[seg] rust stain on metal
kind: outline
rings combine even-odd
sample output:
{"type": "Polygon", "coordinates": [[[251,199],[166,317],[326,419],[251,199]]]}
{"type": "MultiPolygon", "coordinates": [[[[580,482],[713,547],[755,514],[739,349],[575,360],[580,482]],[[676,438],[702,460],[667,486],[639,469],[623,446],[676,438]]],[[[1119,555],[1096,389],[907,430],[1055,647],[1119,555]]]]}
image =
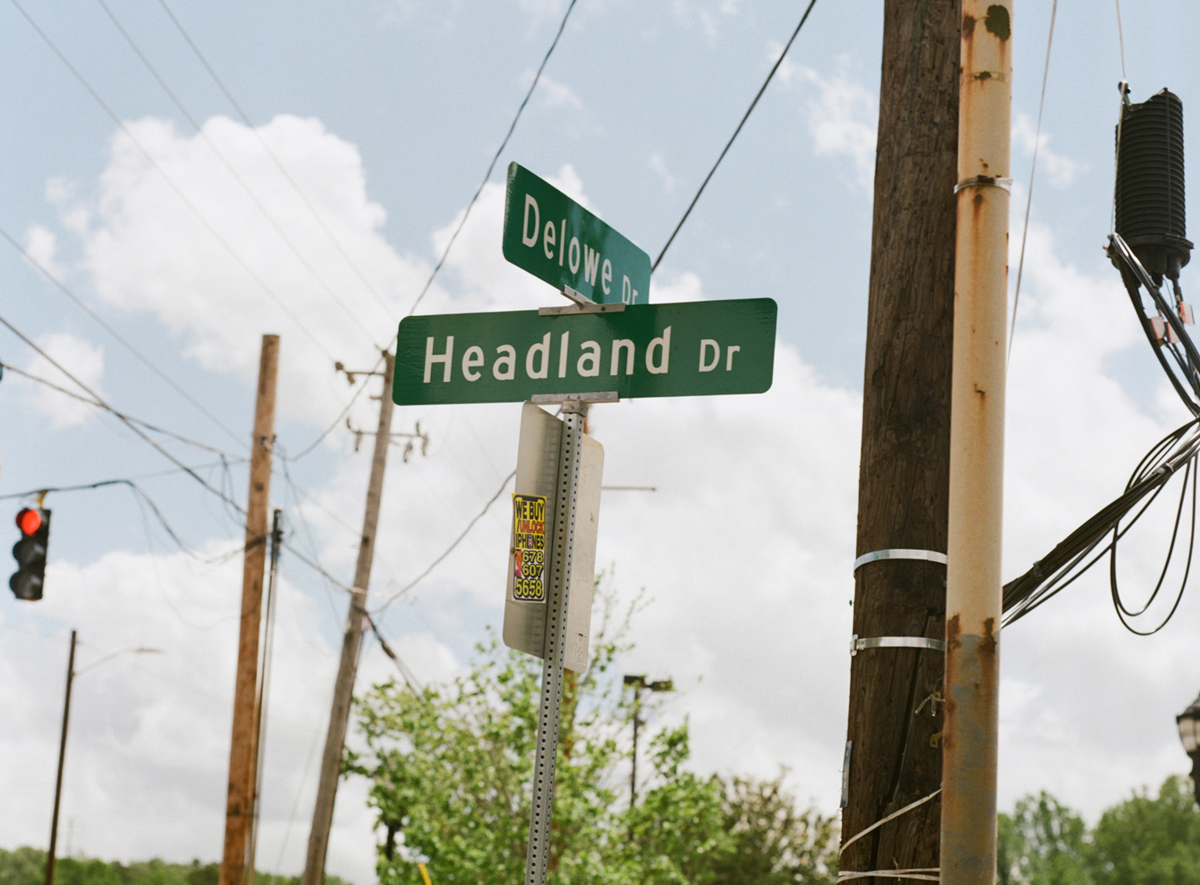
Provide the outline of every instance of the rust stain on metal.
{"type": "Polygon", "coordinates": [[[1001,5],[992,5],[988,7],[984,25],[988,31],[996,36],[1002,41],[1007,41],[1011,34],[1011,26],[1010,15],[1007,8],[1001,5]]]}
{"type": "Polygon", "coordinates": [[[984,80],[989,79],[993,76],[991,72],[985,70],[975,75],[975,79],[980,80],[984,80]]]}
{"type": "Polygon", "coordinates": [[[963,39],[968,40],[972,38],[976,21],[974,17],[970,15],[964,15],[962,30],[963,35],[963,39]]]}

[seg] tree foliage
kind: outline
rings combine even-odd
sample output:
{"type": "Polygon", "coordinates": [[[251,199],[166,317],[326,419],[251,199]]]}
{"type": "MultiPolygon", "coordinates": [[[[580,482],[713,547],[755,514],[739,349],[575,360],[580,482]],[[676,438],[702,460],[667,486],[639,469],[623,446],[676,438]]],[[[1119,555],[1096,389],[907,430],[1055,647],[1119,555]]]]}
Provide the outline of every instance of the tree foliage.
{"type": "MultiPolygon", "coordinates": [[[[647,742],[651,774],[639,788],[637,806],[629,808],[626,735],[631,709],[615,668],[624,629],[613,631],[612,600],[600,593],[604,624],[588,672],[577,680],[569,677],[564,695],[551,834],[550,880],[557,885],[669,885],[692,883],[711,885],[832,885],[836,872],[836,822],[812,810],[798,812],[780,777],[770,781],[698,775],[688,768],[688,725],[660,731],[647,742]]],[[[370,802],[395,845],[381,844],[377,866],[381,885],[408,885],[421,881],[415,862],[424,861],[435,885],[509,885],[524,879],[541,669],[539,660],[502,648],[494,641],[478,648],[478,664],[448,686],[428,687],[417,694],[395,681],[375,686],[357,705],[368,751],[347,756],[347,768],[371,779],[370,802]]]]}
{"type": "Polygon", "coordinates": [[[998,885],[1200,885],[1200,810],[1196,806],[1189,779],[1172,775],[1163,783],[1155,797],[1144,789],[1106,811],[1090,832],[1081,818],[1046,793],[1019,800],[1012,815],[999,815],[998,885]]]}
{"type": "MultiPolygon", "coordinates": [[[[55,878],[56,885],[218,885],[219,865],[194,860],[189,864],[170,863],[157,859],[126,864],[85,857],[58,857],[55,878]]],[[[46,851],[30,847],[21,847],[10,852],[0,848],[0,885],[45,885],[46,851]]],[[[255,885],[298,885],[299,877],[275,876],[256,870],[255,885]]],[[[350,885],[339,877],[326,875],[325,885],[350,885]]]]}

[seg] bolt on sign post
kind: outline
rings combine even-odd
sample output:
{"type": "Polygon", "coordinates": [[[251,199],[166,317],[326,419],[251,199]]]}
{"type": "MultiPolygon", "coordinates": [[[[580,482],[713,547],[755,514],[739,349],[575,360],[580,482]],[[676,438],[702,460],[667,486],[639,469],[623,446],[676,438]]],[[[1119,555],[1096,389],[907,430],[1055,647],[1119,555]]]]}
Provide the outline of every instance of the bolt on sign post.
{"type": "Polygon", "coordinates": [[[511,524],[503,637],[506,645],[543,658],[525,885],[546,883],[564,669],[586,671],[604,448],[582,431],[589,404],[633,397],[690,396],[765,392],[772,384],[777,306],[770,298],[651,305],[647,302],[650,272],[649,257],[620,234],[516,163],[510,165],[503,245],[505,257],[569,297],[571,304],[531,311],[415,316],[402,319],[397,335],[392,397],[397,406],[524,401],[511,524]],[[561,404],[561,420],[540,409],[537,404],[561,404]]]}
{"type": "Polygon", "coordinates": [[[509,165],[502,244],[504,257],[510,262],[543,280],[577,302],[643,304],[648,302],[651,266],[648,254],[603,221],[544,180],[514,162],[509,165]]]}
{"type": "Polygon", "coordinates": [[[953,360],[952,378],[947,566],[946,663],[940,880],[943,885],[993,885],[996,868],[996,811],[1000,618],[1001,614],[1001,541],[1005,383],[1012,56],[1011,51],[1011,1],[963,0],[953,360]]]}

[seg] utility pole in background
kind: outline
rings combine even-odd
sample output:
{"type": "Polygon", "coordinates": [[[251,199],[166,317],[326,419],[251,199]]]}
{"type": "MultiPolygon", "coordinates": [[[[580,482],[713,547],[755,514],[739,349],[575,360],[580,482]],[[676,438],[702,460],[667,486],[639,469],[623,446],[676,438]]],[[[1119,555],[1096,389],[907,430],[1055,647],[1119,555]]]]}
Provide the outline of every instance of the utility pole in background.
{"type": "Polygon", "coordinates": [[[243,582],[224,841],[219,885],[243,885],[253,807],[255,758],[257,754],[257,680],[264,572],[268,540],[267,519],[273,443],[279,340],[278,335],[263,335],[262,340],[251,454],[244,555],[243,582]]]}
{"type": "Polygon", "coordinates": [[[283,511],[277,507],[273,512],[266,606],[266,620],[260,664],[259,680],[256,704],[256,731],[254,765],[254,790],[251,825],[247,853],[247,885],[254,885],[257,841],[261,811],[264,748],[266,736],[267,716],[267,706],[273,646],[276,592],[279,556],[283,540],[283,511]]]}
{"type": "Polygon", "coordinates": [[[1012,75],[1011,0],[964,0],[961,39],[962,74],[957,198],[956,309],[954,334],[946,626],[946,705],[940,877],[941,885],[992,885],[996,876],[999,653],[1002,606],[1001,547],[1007,327],[1007,277],[1012,75]]]}
{"type": "Polygon", "coordinates": [[[885,0],[866,351],[853,628],[856,651],[852,655],[846,761],[843,784],[841,871],[934,869],[939,863],[940,802],[932,799],[857,839],[858,834],[909,804],[936,793],[941,783],[942,700],[949,465],[951,365],[954,299],[955,198],[961,17],[959,0],[930,3],[885,0]]]}
{"type": "Polygon", "coordinates": [[[335,688],[308,844],[306,862],[301,885],[323,885],[325,863],[343,752],[362,634],[387,455],[391,440],[392,398],[394,359],[392,354],[384,352],[384,381],[364,518],[364,523],[335,688]]]}
{"type": "Polygon", "coordinates": [[[77,631],[72,629],[66,685],[63,717],[60,742],[60,751],[57,770],[56,787],[52,818],[52,826],[45,878],[46,885],[54,885],[56,868],[57,834],[64,767],[72,688],[75,672],[74,663],[77,640],[77,631]]]}

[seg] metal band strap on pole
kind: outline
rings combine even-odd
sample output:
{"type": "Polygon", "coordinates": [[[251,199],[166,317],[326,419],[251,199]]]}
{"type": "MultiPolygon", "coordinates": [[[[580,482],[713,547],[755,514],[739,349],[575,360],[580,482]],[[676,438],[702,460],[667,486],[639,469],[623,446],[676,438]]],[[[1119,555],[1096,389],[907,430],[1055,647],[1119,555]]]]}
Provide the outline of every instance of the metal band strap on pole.
{"type": "Polygon", "coordinates": [[[905,548],[891,548],[870,552],[858,557],[854,562],[852,572],[864,565],[871,562],[889,560],[909,560],[928,561],[945,565],[947,561],[945,553],[929,550],[905,548]]]}
{"type": "Polygon", "coordinates": [[[567,636],[567,610],[574,538],[578,480],[580,471],[584,420],[588,404],[579,398],[569,397],[562,402],[563,426],[559,456],[554,537],[543,662],[532,801],[525,881],[526,885],[545,885],[548,870],[551,815],[553,810],[555,773],[563,684],[564,655],[567,636]]]}
{"type": "MultiPolygon", "coordinates": [[[[840,848],[839,856],[846,851],[849,846],[876,829],[912,810],[921,806],[940,795],[940,788],[932,793],[901,808],[867,827],[846,841],[840,848]]],[[[872,873],[863,873],[859,875],[872,875],[872,873]]]]}
{"type": "Polygon", "coordinates": [[[942,640],[925,637],[882,637],[858,638],[857,634],[853,634],[850,651],[852,657],[862,650],[877,648],[901,648],[926,649],[944,652],[947,644],[942,640]]]}

